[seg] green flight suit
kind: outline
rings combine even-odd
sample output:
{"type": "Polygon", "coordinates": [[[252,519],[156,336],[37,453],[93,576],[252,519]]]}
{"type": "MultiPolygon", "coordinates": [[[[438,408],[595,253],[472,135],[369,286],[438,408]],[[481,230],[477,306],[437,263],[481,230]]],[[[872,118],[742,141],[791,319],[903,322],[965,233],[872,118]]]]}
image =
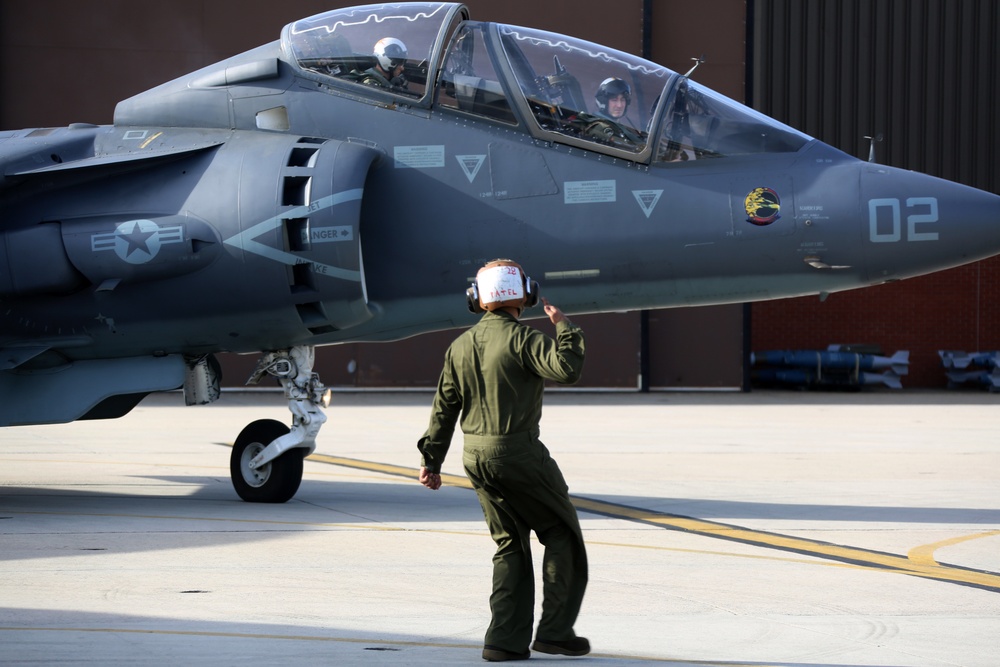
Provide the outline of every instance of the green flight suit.
{"type": "Polygon", "coordinates": [[[539,437],[544,382],[573,383],[580,378],[584,360],[584,333],[567,320],[557,324],[555,340],[501,310],[484,314],[480,322],[455,340],[447,351],[434,402],[428,430],[418,443],[423,465],[431,472],[439,472],[459,417],[464,435],[463,465],[475,489],[497,549],[493,559],[493,590],[490,600],[492,618],[484,644],[519,653],[527,651],[531,639],[534,605],[534,582],[529,536],[533,529],[544,547],[542,617],[535,637],[559,641],[575,638],[573,629],[587,585],[587,560],[582,532],[562,474],[539,437]]]}

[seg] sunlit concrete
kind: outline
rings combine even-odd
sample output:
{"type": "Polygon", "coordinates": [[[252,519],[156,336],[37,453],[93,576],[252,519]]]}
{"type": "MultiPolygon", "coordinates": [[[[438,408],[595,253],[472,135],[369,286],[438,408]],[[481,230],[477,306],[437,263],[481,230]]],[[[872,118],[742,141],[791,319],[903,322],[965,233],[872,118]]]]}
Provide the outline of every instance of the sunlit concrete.
{"type": "MultiPolygon", "coordinates": [[[[577,661],[595,665],[637,664],[783,666],[994,667],[1000,655],[1000,395],[908,391],[892,393],[612,394],[547,394],[542,434],[583,508],[581,512],[592,576],[577,631],[591,639],[595,654],[577,661]]],[[[335,395],[317,453],[356,460],[354,467],[310,460],[296,499],[278,506],[241,503],[229,484],[229,444],[247,422],[261,418],[288,419],[279,394],[229,394],[214,406],[186,408],[177,393],[150,397],[123,420],[0,429],[0,664],[373,665],[481,664],[493,548],[473,492],[463,488],[459,438],[445,467],[456,483],[433,493],[412,480],[418,461],[414,444],[426,425],[431,395],[420,393],[335,395]]],[[[535,654],[531,661],[567,661],[535,654]]]]}

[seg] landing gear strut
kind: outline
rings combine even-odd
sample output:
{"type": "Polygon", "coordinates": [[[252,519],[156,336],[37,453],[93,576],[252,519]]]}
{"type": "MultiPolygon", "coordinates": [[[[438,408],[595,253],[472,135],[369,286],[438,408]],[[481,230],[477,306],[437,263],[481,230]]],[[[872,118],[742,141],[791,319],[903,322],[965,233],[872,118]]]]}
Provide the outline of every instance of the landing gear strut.
{"type": "Polygon", "coordinates": [[[231,476],[235,490],[242,499],[249,502],[283,503],[292,498],[300,485],[303,472],[303,459],[316,449],[316,435],[327,419],[322,409],[328,405],[330,393],[312,371],[315,349],[311,346],[298,346],[290,349],[266,353],[261,359],[247,384],[256,384],[265,375],[273,375],[282,384],[292,417],[292,429],[275,420],[258,420],[248,425],[239,435],[233,448],[230,464],[231,476]]]}

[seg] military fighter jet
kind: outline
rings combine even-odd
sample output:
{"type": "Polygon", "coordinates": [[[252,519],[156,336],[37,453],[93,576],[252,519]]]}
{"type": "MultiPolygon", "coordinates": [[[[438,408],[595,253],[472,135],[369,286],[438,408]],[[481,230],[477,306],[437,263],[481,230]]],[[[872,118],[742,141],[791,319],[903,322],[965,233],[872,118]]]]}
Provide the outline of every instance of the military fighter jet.
{"type": "Polygon", "coordinates": [[[112,124],[0,132],[0,425],[56,423],[124,415],[150,392],[183,388],[188,404],[218,398],[218,351],[262,354],[255,378],[272,375],[286,388],[293,426],[267,420],[253,422],[237,437],[230,461],[237,493],[247,501],[282,502],[294,496],[324,417],[324,387],[312,370],[315,346],[351,341],[384,341],[473,323],[463,295],[479,265],[498,257],[515,257],[568,314],[752,301],[833,292],[921,275],[1000,253],[1000,197],[927,176],[860,161],[654,63],[600,45],[535,29],[472,20],[461,4],[426,2],[339,9],[286,25],[278,40],[120,102],[112,124]]]}

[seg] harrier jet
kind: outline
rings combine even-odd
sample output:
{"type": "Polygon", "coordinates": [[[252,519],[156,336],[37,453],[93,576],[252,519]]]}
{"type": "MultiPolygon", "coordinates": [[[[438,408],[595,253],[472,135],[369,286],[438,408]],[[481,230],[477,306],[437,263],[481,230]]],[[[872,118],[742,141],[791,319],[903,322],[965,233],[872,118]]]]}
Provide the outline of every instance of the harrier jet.
{"type": "Polygon", "coordinates": [[[245,501],[284,502],[294,495],[322,424],[325,388],[312,370],[315,347],[349,341],[387,341],[473,323],[463,295],[479,265],[498,257],[515,257],[568,314],[767,300],[865,287],[957,266],[1000,253],[1000,197],[924,175],[860,161],[662,66],[597,44],[536,29],[472,20],[462,4],[426,2],[339,9],[286,25],[278,40],[119,102],[112,123],[0,132],[0,425],[56,423],[123,416],[150,392],[183,388],[189,404],[218,398],[218,352],[260,353],[255,379],[271,374],[285,387],[292,423],[256,420],[239,435],[231,455],[232,483],[245,501]]]}

